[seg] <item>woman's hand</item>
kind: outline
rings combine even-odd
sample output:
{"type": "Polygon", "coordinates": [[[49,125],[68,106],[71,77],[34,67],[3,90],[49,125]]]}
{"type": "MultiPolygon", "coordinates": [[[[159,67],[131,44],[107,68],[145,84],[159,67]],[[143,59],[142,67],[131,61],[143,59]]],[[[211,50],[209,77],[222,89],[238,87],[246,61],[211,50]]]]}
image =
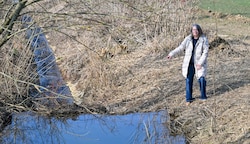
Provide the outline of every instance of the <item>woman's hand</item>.
{"type": "Polygon", "coordinates": [[[199,70],[203,67],[199,64],[196,64],[197,71],[198,70],[199,70]]]}
{"type": "Polygon", "coordinates": [[[171,59],[172,58],[169,54],[167,57],[167,59],[171,59]]]}

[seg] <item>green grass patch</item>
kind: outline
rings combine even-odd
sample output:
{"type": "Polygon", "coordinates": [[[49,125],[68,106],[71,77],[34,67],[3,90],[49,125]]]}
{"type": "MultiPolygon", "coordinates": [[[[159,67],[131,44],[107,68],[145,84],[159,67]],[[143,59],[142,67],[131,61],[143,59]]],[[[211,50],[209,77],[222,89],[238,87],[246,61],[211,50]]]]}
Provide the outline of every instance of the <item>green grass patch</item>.
{"type": "Polygon", "coordinates": [[[248,17],[250,17],[250,0],[200,0],[200,4],[199,7],[203,9],[219,12],[226,14],[238,15],[239,14],[248,17]]]}

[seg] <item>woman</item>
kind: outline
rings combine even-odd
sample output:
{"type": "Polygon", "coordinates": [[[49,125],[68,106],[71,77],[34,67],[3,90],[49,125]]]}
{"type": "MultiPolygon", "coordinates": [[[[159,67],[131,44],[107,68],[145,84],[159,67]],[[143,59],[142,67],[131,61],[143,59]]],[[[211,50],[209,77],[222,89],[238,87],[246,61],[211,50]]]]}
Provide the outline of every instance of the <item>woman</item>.
{"type": "Polygon", "coordinates": [[[183,42],[177,48],[170,52],[167,58],[170,59],[175,55],[185,50],[185,56],[183,62],[182,69],[182,73],[183,75],[186,79],[186,105],[189,105],[194,99],[192,96],[193,78],[195,74],[200,86],[200,91],[201,95],[200,99],[204,101],[207,99],[206,92],[206,82],[205,78],[207,70],[207,59],[209,46],[208,41],[206,37],[203,33],[201,28],[198,24],[194,24],[191,29],[191,34],[185,38],[183,42]]]}

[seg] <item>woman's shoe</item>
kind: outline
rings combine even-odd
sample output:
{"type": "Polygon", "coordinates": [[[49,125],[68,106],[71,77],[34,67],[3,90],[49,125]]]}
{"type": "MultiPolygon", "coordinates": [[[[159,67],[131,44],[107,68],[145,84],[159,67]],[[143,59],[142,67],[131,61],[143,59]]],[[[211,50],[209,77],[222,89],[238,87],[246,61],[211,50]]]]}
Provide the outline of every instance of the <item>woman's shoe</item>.
{"type": "Polygon", "coordinates": [[[203,102],[207,101],[207,99],[199,99],[203,102]]]}
{"type": "Polygon", "coordinates": [[[189,106],[191,103],[192,102],[186,102],[186,106],[189,106]]]}

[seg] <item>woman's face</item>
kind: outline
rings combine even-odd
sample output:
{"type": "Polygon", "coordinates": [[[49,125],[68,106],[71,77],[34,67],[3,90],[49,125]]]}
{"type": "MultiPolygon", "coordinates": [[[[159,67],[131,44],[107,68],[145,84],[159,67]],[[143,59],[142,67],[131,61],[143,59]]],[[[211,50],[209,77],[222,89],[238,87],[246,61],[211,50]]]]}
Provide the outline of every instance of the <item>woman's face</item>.
{"type": "Polygon", "coordinates": [[[195,37],[199,37],[199,33],[198,29],[194,26],[193,28],[192,26],[192,35],[195,37]]]}

